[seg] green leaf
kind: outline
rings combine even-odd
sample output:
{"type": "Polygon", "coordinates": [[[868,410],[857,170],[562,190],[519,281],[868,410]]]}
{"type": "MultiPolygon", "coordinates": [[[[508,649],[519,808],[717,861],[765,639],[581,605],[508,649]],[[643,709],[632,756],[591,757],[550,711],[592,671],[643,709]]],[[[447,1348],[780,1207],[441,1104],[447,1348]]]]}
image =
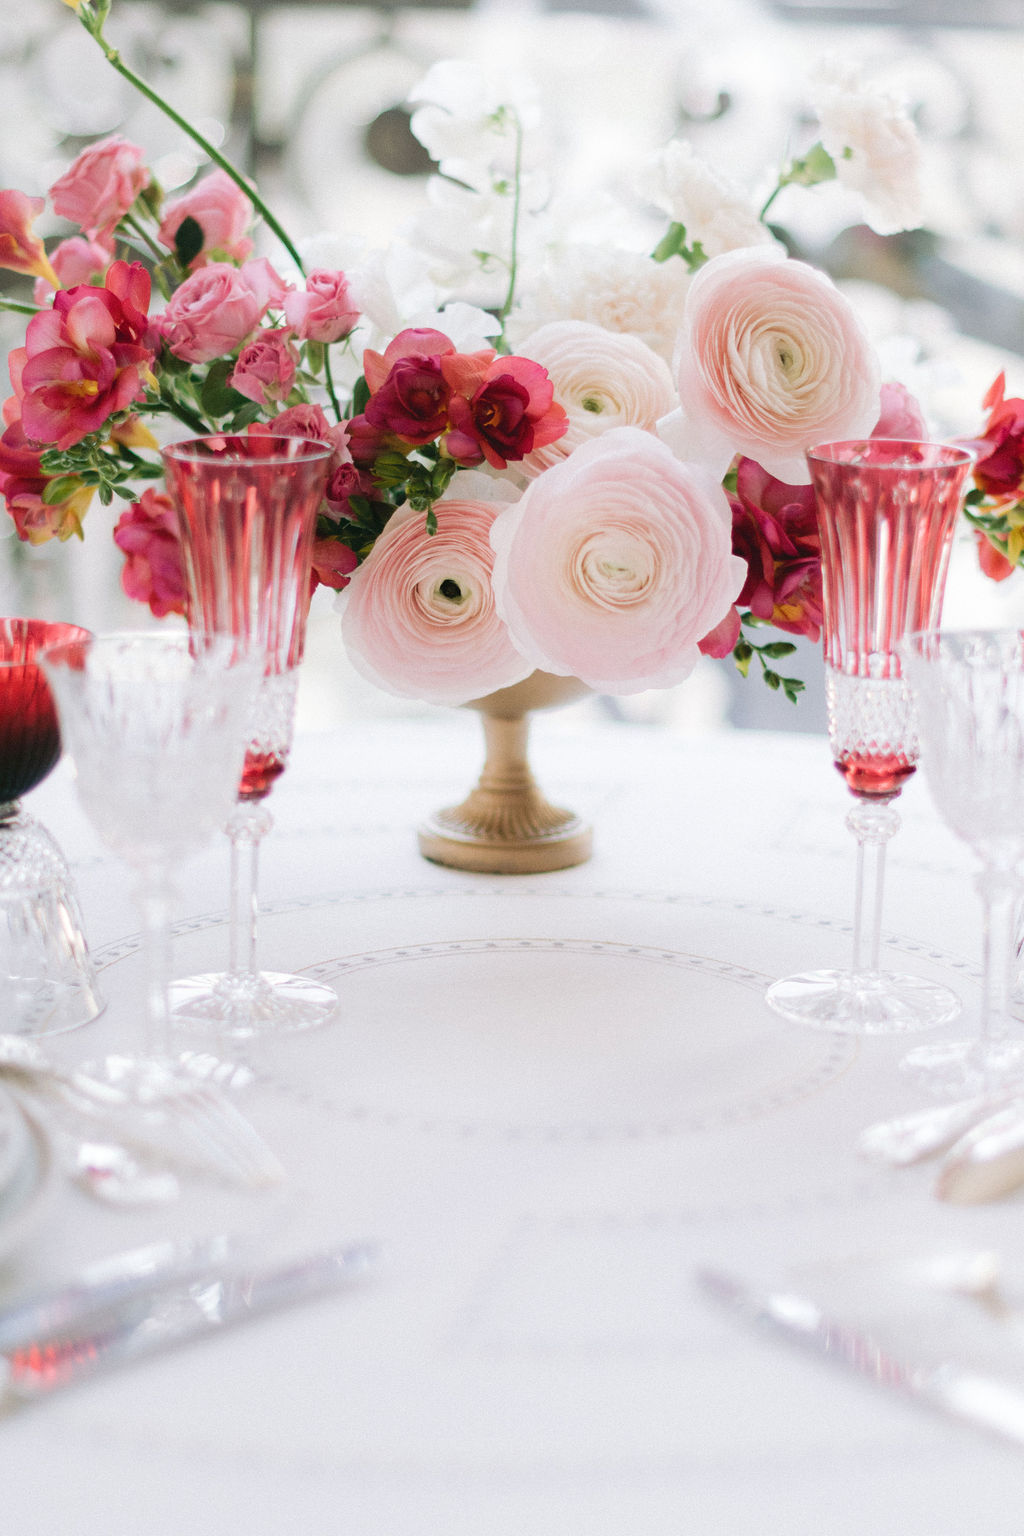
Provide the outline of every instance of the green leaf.
{"type": "Polygon", "coordinates": [[[68,475],[49,481],[42,491],[42,501],[49,506],[54,506],[63,503],[80,488],[81,482],[78,476],[68,475]]]}
{"type": "Polygon", "coordinates": [[[207,376],[202,385],[200,399],[203,410],[212,417],[222,417],[242,408],[246,403],[246,397],[229,386],[227,379],[235,364],[232,359],[220,358],[211,363],[207,376]]]}
{"type": "Polygon", "coordinates": [[[232,415],[229,425],[231,432],[241,432],[252,423],[259,420],[263,413],[263,409],[257,402],[247,401],[232,415]]]}
{"type": "Polygon", "coordinates": [[[360,376],[356,381],[352,394],[352,415],[363,413],[370,397],[370,391],[364,376],[360,376]]]}
{"type": "Polygon", "coordinates": [[[187,269],[192,261],[203,250],[204,234],[202,227],[193,216],[185,216],[175,233],[174,242],[175,256],[182,268],[187,269]]]}
{"type": "Polygon", "coordinates": [[[686,229],[684,225],[674,221],[651,254],[651,259],[662,264],[673,256],[681,256],[686,248],[686,229]]]}

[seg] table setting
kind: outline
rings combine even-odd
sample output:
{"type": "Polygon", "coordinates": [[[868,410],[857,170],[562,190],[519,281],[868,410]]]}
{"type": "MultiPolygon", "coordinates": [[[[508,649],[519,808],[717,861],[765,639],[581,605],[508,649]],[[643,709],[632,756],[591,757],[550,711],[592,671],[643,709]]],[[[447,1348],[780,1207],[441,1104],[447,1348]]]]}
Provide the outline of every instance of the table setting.
{"type": "MultiPolygon", "coordinates": [[[[222,153],[145,84],[107,38],[110,5],[84,0],[71,8],[114,70],[189,134],[214,167],[177,200],[154,184],[140,148],[116,137],[82,151],[46,195],[77,233],[55,246],[34,231],[46,200],[0,191],[0,265],[35,281],[0,438],[0,494],[23,543],[71,542],[117,498],[123,587],[150,622],[131,630],[0,620],[0,1407],[4,1512],[12,1530],[266,1533],[341,1525],[397,1536],[722,1532],[1015,1530],[1024,1463],[1024,1048],[1017,985],[1024,778],[1024,632],[942,627],[948,562],[963,541],[989,580],[1006,580],[1024,560],[1024,407],[997,378],[970,433],[940,438],[829,276],[787,252],[766,217],[781,192],[863,175],[862,154],[821,104],[821,141],[787,162],[759,209],[672,144],[649,173],[663,232],[642,270],[659,292],[658,326],[544,314],[526,227],[547,206],[533,183],[532,112],[512,96],[484,112],[455,61],[426,77],[413,121],[452,197],[511,197],[512,244],[494,296],[460,283],[381,318],[370,279],[314,266],[222,153]],[[594,702],[679,687],[706,660],[731,666],[800,707],[794,636],[822,643],[828,737],[728,729],[694,733],[609,721],[594,702]],[[336,593],[338,644],[369,683],[430,713],[296,726],[312,601],[336,593]],[[716,187],[718,221],[689,211],[696,185],[716,187]],[[488,139],[483,180],[459,111],[488,139]],[[275,236],[274,259],[252,256],[256,232],[275,236]],[[478,786],[455,800],[482,749],[478,786]]],[[[889,98],[866,93],[880,124],[912,162],[913,125],[889,98]]],[[[906,206],[866,204],[881,229],[914,227],[906,206]]]]}

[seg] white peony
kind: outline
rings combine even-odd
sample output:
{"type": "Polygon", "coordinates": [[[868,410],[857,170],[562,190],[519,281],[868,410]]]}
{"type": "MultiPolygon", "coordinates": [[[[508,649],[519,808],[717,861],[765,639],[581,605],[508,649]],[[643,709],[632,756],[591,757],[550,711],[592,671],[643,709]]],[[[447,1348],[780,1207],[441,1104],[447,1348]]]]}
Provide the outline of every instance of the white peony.
{"type": "Polygon", "coordinates": [[[688,141],[676,139],[648,159],[640,169],[636,189],[674,222],[685,227],[687,245],[699,243],[708,257],[745,246],[776,243],[742,189],[722,176],[696,154],[688,141]]]}
{"type": "Polygon", "coordinates": [[[821,125],[821,141],[834,161],[840,183],[862,196],[867,223],[879,234],[886,235],[920,226],[923,217],[922,154],[917,131],[904,105],[893,96],[864,82],[855,64],[829,56],[818,65],[811,100],[821,125]]]}
{"type": "Polygon", "coordinates": [[[553,321],[532,334],[522,344],[522,353],[546,369],[554,387],[555,399],[567,412],[569,425],[564,437],[530,455],[519,467],[531,477],[569,455],[584,442],[615,427],[631,426],[654,432],[658,419],[672,410],[677,401],[667,362],[633,335],[611,332],[585,321],[553,321]]]}
{"type": "Polygon", "coordinates": [[[672,358],[675,340],[682,318],[690,276],[683,261],[656,262],[648,256],[632,251],[585,245],[572,245],[548,253],[540,274],[530,283],[527,292],[511,316],[505,332],[516,347],[535,330],[552,321],[568,319],[584,320],[609,331],[636,336],[668,362],[672,358]]]}

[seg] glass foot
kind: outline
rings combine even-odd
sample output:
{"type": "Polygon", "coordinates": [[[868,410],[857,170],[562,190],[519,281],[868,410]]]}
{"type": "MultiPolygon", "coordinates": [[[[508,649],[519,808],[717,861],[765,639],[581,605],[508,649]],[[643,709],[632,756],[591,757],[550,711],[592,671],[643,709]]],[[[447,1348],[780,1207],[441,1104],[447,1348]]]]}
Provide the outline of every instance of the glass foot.
{"type": "Polygon", "coordinates": [[[774,1011],[790,1021],[833,1032],[867,1035],[896,1034],[934,1027],[950,1021],[960,1012],[960,999],[946,987],[915,976],[887,972],[855,973],[833,970],[822,970],[786,977],[772,984],[765,993],[767,1003],[774,1011]]]}
{"type": "Polygon", "coordinates": [[[963,1040],[942,1042],[914,1049],[901,1061],[901,1069],[914,1078],[922,1087],[942,1096],[968,1096],[1001,1090],[1016,1084],[1024,1088],[1024,1041],[997,1041],[963,1040]]]}
{"type": "Polygon", "coordinates": [[[187,1028],[202,1029],[228,1038],[243,1039],[278,1033],[295,1032],[319,1026],[327,1021],[336,1010],[338,999],[334,990],[305,976],[261,971],[253,976],[236,977],[228,973],[199,975],[173,982],[170,989],[170,1014],[173,1024],[187,1028]]]}

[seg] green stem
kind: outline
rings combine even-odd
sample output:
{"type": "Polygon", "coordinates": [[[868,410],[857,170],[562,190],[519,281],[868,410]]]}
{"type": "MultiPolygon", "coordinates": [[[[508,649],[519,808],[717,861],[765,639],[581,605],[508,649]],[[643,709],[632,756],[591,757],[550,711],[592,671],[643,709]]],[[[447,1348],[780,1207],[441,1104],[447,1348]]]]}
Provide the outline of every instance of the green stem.
{"type": "Polygon", "coordinates": [[[0,297],[0,310],[3,310],[33,316],[40,312],[39,307],[18,302],[0,297]]]}
{"type": "Polygon", "coordinates": [[[103,34],[102,26],[83,10],[79,10],[79,16],[89,35],[93,37],[110,65],[136,90],[162,112],[198,146],[209,159],[226,173],[252,202],[254,208],[281,243],[300,271],[305,277],[305,270],[298,252],[287,234],[253,187],[225,156],[154,90],[125,64],[118,50],[112,47],[103,34]]]}
{"type": "Polygon", "coordinates": [[[521,192],[523,133],[521,121],[517,112],[516,117],[516,144],[514,174],[513,215],[511,244],[509,264],[509,282],[504,302],[497,315],[502,327],[502,337],[504,333],[504,325],[511,310],[514,301],[517,278],[519,225],[521,210],[521,192]]]}

